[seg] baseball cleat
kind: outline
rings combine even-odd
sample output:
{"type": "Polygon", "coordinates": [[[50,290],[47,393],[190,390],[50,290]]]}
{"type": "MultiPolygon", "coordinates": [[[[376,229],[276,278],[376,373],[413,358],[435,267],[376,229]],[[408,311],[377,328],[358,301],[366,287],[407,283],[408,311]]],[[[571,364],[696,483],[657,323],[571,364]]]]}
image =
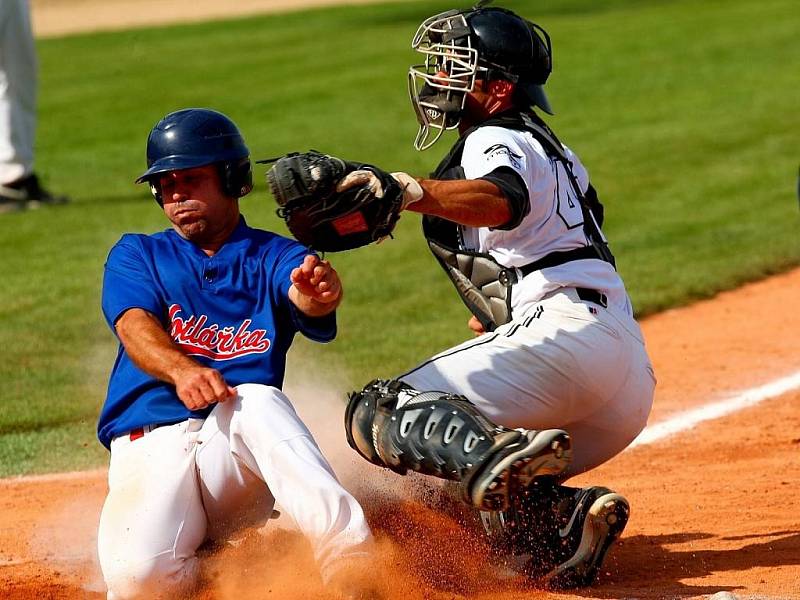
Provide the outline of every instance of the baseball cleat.
{"type": "Polygon", "coordinates": [[[550,588],[563,589],[588,586],[593,583],[608,550],[615,540],[619,538],[627,523],[630,511],[629,503],[624,497],[604,487],[592,487],[576,490],[571,502],[559,512],[559,525],[554,541],[556,545],[555,556],[557,564],[541,578],[550,588]]]}
{"type": "Polygon", "coordinates": [[[531,430],[506,430],[495,437],[496,450],[466,475],[462,483],[464,492],[469,502],[480,510],[491,511],[502,511],[508,508],[510,495],[529,486],[535,478],[548,475],[558,475],[565,470],[571,460],[571,448],[569,435],[564,430],[550,429],[541,431],[531,430]]]}
{"type": "Polygon", "coordinates": [[[67,196],[54,194],[42,187],[36,175],[32,174],[15,182],[0,186],[0,213],[36,208],[46,205],[61,204],[68,202],[67,196]]]}

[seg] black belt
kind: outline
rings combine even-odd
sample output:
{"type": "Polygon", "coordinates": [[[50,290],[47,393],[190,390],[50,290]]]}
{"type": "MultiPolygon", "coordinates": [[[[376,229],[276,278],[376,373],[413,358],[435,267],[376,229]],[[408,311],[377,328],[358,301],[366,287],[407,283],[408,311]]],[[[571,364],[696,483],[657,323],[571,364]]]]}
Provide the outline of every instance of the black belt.
{"type": "MultiPolygon", "coordinates": [[[[502,270],[499,276],[499,282],[507,287],[518,282],[515,269],[525,276],[533,272],[546,268],[560,265],[571,261],[596,258],[601,258],[593,245],[562,252],[553,252],[538,260],[520,267],[508,267],[502,270]]],[[[596,290],[586,288],[576,287],[578,297],[583,301],[591,302],[607,308],[608,303],[606,295],[596,290]]]]}
{"type": "Polygon", "coordinates": [[[553,252],[534,262],[518,267],[507,267],[502,270],[498,277],[501,284],[508,287],[518,282],[518,277],[516,271],[519,271],[523,277],[533,272],[547,268],[561,265],[575,260],[594,259],[603,259],[593,246],[586,246],[567,251],[553,252]]]}
{"type": "Polygon", "coordinates": [[[578,296],[581,300],[594,303],[606,308],[608,304],[606,295],[596,290],[578,287],[575,287],[578,296]]]}

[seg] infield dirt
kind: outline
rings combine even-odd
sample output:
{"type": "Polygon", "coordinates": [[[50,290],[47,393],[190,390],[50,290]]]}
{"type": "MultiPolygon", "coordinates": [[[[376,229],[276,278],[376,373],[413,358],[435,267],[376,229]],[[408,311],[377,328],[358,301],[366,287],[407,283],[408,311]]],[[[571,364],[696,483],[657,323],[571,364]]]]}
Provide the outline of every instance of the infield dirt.
{"type": "MultiPolygon", "coordinates": [[[[647,446],[630,449],[600,468],[571,482],[577,485],[603,484],[625,494],[632,503],[632,516],[621,542],[611,551],[596,586],[568,594],[539,591],[522,579],[503,579],[486,558],[486,549],[477,535],[446,514],[427,508],[429,497],[420,485],[356,461],[337,434],[319,441],[347,486],[362,500],[380,539],[376,567],[369,575],[385,580],[393,599],[450,599],[697,598],[728,590],[741,598],[800,598],[800,520],[797,516],[797,483],[800,479],[800,392],[794,391],[647,446]]],[[[800,269],[644,320],[643,328],[659,381],[651,423],[797,371],[800,360],[800,312],[796,308],[800,269]]],[[[8,600],[105,598],[95,555],[96,524],[105,491],[105,470],[74,474],[0,480],[0,597],[8,600]]],[[[237,546],[204,558],[209,581],[201,595],[204,600],[226,600],[326,598],[311,561],[307,544],[281,517],[264,535],[252,532],[237,546]]],[[[236,4],[194,0],[189,14],[185,2],[170,0],[32,0],[35,30],[41,36],[171,21],[197,20],[219,16],[333,3],[329,0],[239,0],[236,4]]],[[[326,390],[324,410],[305,415],[313,431],[339,430],[341,398],[326,390]]],[[[291,397],[305,399],[308,390],[289,391],[291,397]]]]}
{"type": "Polygon", "coordinates": [[[34,32],[37,37],[50,37],[90,31],[113,30],[150,25],[202,21],[220,18],[232,18],[254,14],[287,11],[330,5],[348,5],[373,3],[377,0],[239,0],[233,1],[203,0],[30,0],[34,32]]]}

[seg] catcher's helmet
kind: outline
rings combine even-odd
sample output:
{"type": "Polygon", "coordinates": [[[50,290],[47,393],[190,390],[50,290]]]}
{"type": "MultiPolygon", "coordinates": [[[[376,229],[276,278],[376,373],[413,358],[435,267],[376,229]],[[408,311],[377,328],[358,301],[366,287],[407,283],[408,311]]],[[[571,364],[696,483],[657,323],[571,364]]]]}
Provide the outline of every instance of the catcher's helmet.
{"type": "Polygon", "coordinates": [[[160,174],[172,171],[193,168],[211,164],[219,164],[223,193],[236,199],[252,191],[252,174],[248,149],[240,132],[234,123],[224,114],[206,108],[191,108],[169,113],[155,125],[149,135],[147,145],[147,170],[137,179],[136,183],[148,182],[154,197],[159,204],[163,204],[160,190],[156,183],[160,174]]]}
{"type": "Polygon", "coordinates": [[[549,36],[541,27],[504,8],[478,6],[467,10],[452,10],[430,17],[420,25],[412,42],[412,48],[425,55],[425,64],[411,66],[409,73],[409,92],[420,126],[414,146],[419,150],[425,150],[436,142],[444,130],[458,127],[467,94],[473,90],[477,79],[502,79],[514,82],[519,93],[528,105],[534,105],[551,114],[552,110],[542,88],[552,70],[552,50],[549,36]]]}

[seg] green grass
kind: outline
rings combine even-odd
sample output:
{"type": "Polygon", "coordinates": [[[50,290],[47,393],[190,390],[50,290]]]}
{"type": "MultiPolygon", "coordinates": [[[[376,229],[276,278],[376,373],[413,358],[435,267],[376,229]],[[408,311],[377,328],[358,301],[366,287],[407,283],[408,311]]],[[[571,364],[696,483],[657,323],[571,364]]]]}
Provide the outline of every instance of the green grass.
{"type": "MultiPolygon", "coordinates": [[[[447,140],[424,154],[410,148],[416,128],[405,90],[405,72],[417,58],[407,47],[420,20],[451,5],[438,1],[329,9],[220,22],[39,40],[41,70],[37,164],[46,184],[75,198],[69,206],[0,217],[0,271],[4,281],[0,312],[0,374],[6,390],[0,406],[0,476],[101,465],[105,455],[93,438],[93,425],[102,402],[117,344],[100,317],[99,300],[102,267],[107,251],[123,232],[163,230],[166,221],[144,189],[132,181],[143,170],[146,132],[165,113],[188,106],[209,106],[226,112],[240,125],[256,158],[312,148],[419,174],[430,171],[447,148],[447,140]]],[[[504,4],[543,24],[553,38],[556,68],[546,88],[558,116],[548,119],[563,140],[581,154],[606,205],[606,230],[640,316],[700,298],[800,263],[800,219],[795,195],[800,124],[800,56],[795,49],[800,17],[792,0],[704,2],[553,0],[537,3],[537,13],[521,0],[504,4]]],[[[324,348],[300,342],[290,362],[299,372],[309,360],[336,376],[336,386],[358,385],[375,376],[390,376],[466,336],[466,312],[424,247],[416,215],[402,218],[395,241],[332,257],[346,283],[347,299],[340,311],[340,338],[324,348]]],[[[242,203],[251,224],[284,232],[258,169],[256,191],[242,203]]]]}

